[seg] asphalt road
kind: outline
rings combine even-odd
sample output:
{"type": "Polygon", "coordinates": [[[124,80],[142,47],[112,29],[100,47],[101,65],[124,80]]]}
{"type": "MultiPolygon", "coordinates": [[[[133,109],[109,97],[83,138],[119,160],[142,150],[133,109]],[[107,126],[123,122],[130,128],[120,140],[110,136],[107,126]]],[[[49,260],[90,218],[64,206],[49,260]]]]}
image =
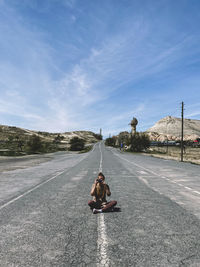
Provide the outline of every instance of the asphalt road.
{"type": "Polygon", "coordinates": [[[95,145],[94,150],[86,154],[74,154],[58,153],[35,159],[35,157],[24,160],[0,160],[0,266],[94,266],[200,266],[200,166],[121,152],[115,149],[105,147],[102,143],[95,145]],[[121,211],[101,214],[92,214],[87,205],[91,186],[97,174],[101,168],[111,189],[112,194],[110,199],[117,200],[121,211]]]}

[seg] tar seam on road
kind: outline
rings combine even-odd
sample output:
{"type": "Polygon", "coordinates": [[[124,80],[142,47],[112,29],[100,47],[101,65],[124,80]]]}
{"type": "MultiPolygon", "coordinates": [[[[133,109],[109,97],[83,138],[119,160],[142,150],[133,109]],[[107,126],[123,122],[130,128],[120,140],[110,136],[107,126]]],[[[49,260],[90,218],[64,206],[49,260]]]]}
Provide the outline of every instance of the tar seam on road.
{"type": "MultiPolygon", "coordinates": [[[[108,240],[107,242],[106,228],[104,219],[104,215],[105,214],[102,213],[98,214],[98,223],[97,230],[98,234],[97,247],[97,266],[100,267],[105,266],[109,266],[109,260],[107,254],[108,240]]],[[[100,161],[99,172],[102,172],[102,161],[103,159],[101,147],[101,143],[99,143],[100,157],[100,161]]]]}
{"type": "Polygon", "coordinates": [[[175,183],[180,186],[184,187],[185,189],[189,190],[194,193],[200,195],[200,192],[188,187],[176,182],[177,181],[172,181],[172,180],[164,176],[162,176],[154,172],[153,171],[146,168],[130,161],[124,158],[112,151],[112,153],[119,157],[120,158],[138,167],[143,169],[144,170],[149,172],[155,175],[156,176],[160,177],[169,181],[173,183],[175,183]]]}
{"type": "MultiPolygon", "coordinates": [[[[14,198],[1,206],[0,205],[0,210],[1,210],[6,207],[18,200],[32,192],[45,184],[56,178],[65,172],[67,170],[63,170],[65,171],[60,172],[54,176],[50,178],[49,179],[44,181],[45,182],[40,183],[34,187],[30,189],[24,193],[14,198]]],[[[82,160],[86,158],[87,154],[85,157],[81,158],[81,160],[79,160],[77,164],[81,162],[82,160]]],[[[91,152],[93,151],[95,146],[94,146],[92,151],[91,152]]]]}

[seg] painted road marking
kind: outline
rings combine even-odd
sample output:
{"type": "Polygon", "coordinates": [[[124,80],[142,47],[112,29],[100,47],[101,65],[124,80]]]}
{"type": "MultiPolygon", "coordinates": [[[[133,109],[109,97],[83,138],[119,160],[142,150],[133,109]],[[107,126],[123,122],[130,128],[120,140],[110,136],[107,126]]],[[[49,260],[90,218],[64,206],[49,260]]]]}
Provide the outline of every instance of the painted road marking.
{"type": "Polygon", "coordinates": [[[82,177],[84,176],[74,176],[76,177],[72,177],[71,180],[72,181],[78,181],[84,178],[82,177]]]}
{"type": "Polygon", "coordinates": [[[195,193],[199,195],[200,195],[200,192],[198,191],[193,190],[194,189],[189,189],[189,187],[185,186],[174,181],[166,177],[160,175],[151,170],[148,169],[144,167],[139,165],[139,164],[134,163],[124,158],[112,151],[113,153],[114,154],[120,158],[140,168],[146,170],[144,171],[150,172],[156,176],[161,177],[159,178],[163,178],[173,183],[175,183],[182,187],[186,188],[184,189],[192,190],[193,193],[195,193]]]}
{"type": "Polygon", "coordinates": [[[200,192],[196,191],[192,191],[195,193],[200,195],[200,192]]]}
{"type": "Polygon", "coordinates": [[[64,173],[64,172],[65,171],[61,172],[45,181],[36,186],[22,194],[9,201],[0,207],[0,211],[1,210],[6,207],[18,200],[32,192],[45,184],[56,178],[60,175],[64,173]]]}
{"type": "Polygon", "coordinates": [[[179,183],[177,183],[178,185],[185,188],[185,186],[179,183]]]}
{"type": "Polygon", "coordinates": [[[189,187],[185,186],[185,189],[192,190],[194,190],[189,187]]]}
{"type": "Polygon", "coordinates": [[[145,184],[149,185],[148,181],[143,177],[139,176],[137,177],[145,183],[145,184]]]}
{"type": "Polygon", "coordinates": [[[104,219],[104,215],[102,212],[98,217],[98,234],[97,247],[100,258],[100,262],[98,263],[97,264],[98,267],[107,266],[109,266],[109,260],[107,256],[107,249],[108,245],[106,232],[106,228],[104,219]]]}
{"type": "MultiPolygon", "coordinates": [[[[97,230],[98,234],[97,245],[97,249],[98,261],[100,258],[100,262],[96,263],[98,267],[107,266],[105,267],[109,266],[109,259],[107,255],[107,250],[108,244],[106,232],[106,227],[104,219],[104,213],[100,213],[98,217],[98,223],[97,230]]],[[[99,172],[102,172],[102,163],[103,159],[101,147],[101,143],[99,143],[100,157],[100,161],[99,172]]]]}
{"type": "MultiPolygon", "coordinates": [[[[6,207],[18,200],[22,198],[35,190],[39,188],[45,184],[53,180],[65,172],[66,170],[63,171],[58,173],[54,176],[37,185],[30,189],[25,192],[17,197],[14,198],[1,206],[0,205],[0,210],[1,210],[6,207]]],[[[86,153],[86,156],[82,157],[77,163],[76,165],[78,164],[88,156],[86,153]]]]}
{"type": "Polygon", "coordinates": [[[99,143],[100,155],[100,163],[99,172],[102,172],[102,160],[103,160],[102,156],[101,143],[99,143]]]}

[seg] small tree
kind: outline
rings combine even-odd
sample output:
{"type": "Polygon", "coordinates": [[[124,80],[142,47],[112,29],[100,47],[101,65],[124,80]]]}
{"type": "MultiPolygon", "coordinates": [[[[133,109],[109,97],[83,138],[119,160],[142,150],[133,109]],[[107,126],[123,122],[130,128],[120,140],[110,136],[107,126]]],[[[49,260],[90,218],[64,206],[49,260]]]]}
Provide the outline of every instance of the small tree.
{"type": "Polygon", "coordinates": [[[85,140],[82,139],[78,137],[73,137],[70,141],[70,150],[73,151],[80,151],[84,149],[85,145],[85,140]]]}
{"type": "Polygon", "coordinates": [[[148,136],[144,133],[136,133],[130,137],[130,150],[136,152],[140,152],[147,149],[148,147],[149,149],[150,144],[150,140],[148,136]]]}
{"type": "Polygon", "coordinates": [[[16,137],[15,135],[15,140],[17,144],[17,148],[20,149],[21,153],[22,151],[22,149],[24,145],[24,141],[20,139],[21,138],[17,135],[16,137]]]}
{"type": "Polygon", "coordinates": [[[99,134],[93,133],[94,137],[99,140],[102,140],[103,138],[101,134],[99,134]]]}
{"type": "Polygon", "coordinates": [[[115,146],[116,139],[114,137],[110,137],[105,140],[105,145],[110,146],[115,146]]]}
{"type": "Polygon", "coordinates": [[[33,152],[37,152],[42,151],[43,147],[42,142],[40,137],[36,135],[32,135],[27,143],[28,146],[30,151],[33,152]]]}
{"type": "Polygon", "coordinates": [[[21,152],[22,152],[22,149],[24,145],[24,141],[20,140],[18,140],[17,145],[21,152]]]}
{"type": "Polygon", "coordinates": [[[126,131],[122,132],[120,132],[118,136],[118,141],[120,146],[121,144],[121,143],[125,145],[129,145],[130,134],[126,131]]]}

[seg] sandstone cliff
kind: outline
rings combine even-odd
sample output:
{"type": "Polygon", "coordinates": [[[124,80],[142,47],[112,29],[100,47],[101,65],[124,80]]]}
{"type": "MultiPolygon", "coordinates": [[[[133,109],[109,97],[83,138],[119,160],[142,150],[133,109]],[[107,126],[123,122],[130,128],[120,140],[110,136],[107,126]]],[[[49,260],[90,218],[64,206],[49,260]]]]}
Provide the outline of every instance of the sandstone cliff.
{"type": "MultiPolygon", "coordinates": [[[[151,140],[159,141],[170,140],[180,140],[181,136],[181,119],[175,117],[169,116],[166,117],[158,121],[153,127],[149,128],[146,132],[149,136],[151,140]]],[[[184,140],[194,140],[199,137],[200,137],[200,120],[184,119],[184,140]]]]}

